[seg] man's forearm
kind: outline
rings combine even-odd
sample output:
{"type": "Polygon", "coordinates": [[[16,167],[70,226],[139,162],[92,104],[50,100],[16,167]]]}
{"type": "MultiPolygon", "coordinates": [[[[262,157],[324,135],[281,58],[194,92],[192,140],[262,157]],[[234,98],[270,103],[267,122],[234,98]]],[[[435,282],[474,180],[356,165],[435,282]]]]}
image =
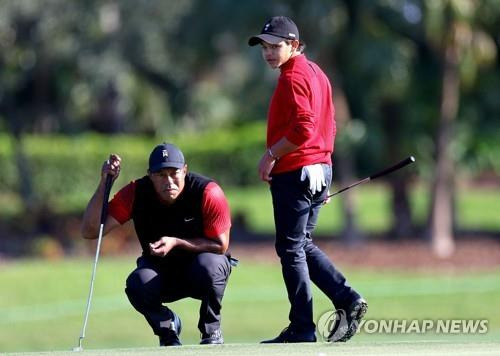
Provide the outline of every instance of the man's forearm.
{"type": "Polygon", "coordinates": [[[176,246],[177,248],[197,253],[206,252],[210,252],[218,254],[224,254],[228,248],[224,244],[219,241],[214,240],[206,238],[196,238],[186,239],[176,238],[176,246]]]}
{"type": "Polygon", "coordinates": [[[92,239],[97,238],[99,231],[99,226],[101,210],[103,203],[105,185],[102,179],[97,189],[90,200],[85,210],[82,221],[81,232],[83,237],[88,239],[92,239]]]}
{"type": "Polygon", "coordinates": [[[291,142],[285,137],[284,137],[270,147],[270,149],[272,154],[275,158],[279,158],[283,156],[296,150],[299,146],[296,145],[291,142]]]}

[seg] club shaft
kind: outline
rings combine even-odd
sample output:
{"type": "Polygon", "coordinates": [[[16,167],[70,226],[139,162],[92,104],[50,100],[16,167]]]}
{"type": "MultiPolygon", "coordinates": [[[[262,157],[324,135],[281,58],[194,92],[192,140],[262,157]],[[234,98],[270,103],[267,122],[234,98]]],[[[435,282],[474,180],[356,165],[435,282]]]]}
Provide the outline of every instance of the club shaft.
{"type": "Polygon", "coordinates": [[[107,210],[109,197],[113,180],[111,175],[107,175],[105,183],[104,194],[101,212],[100,220],[100,224],[96,251],[92,273],[91,277],[89,293],[88,297],[87,302],[83,325],[79,339],[79,345],[78,347],[81,351],[82,347],[82,342],[85,337],[85,335],[91,304],[94,289],[94,285],[97,267],[98,259],[99,258],[104,228],[107,216],[107,210]]]}
{"type": "Polygon", "coordinates": [[[79,340],[79,347],[81,347],[82,341],[85,337],[86,328],[87,326],[89,313],[91,305],[92,295],[93,297],[94,285],[95,279],[97,266],[100,250],[102,239],[104,224],[101,223],[100,226],[99,235],[97,245],[95,258],[91,277],[90,288],[86,308],[82,330],[79,340]]]}
{"type": "Polygon", "coordinates": [[[368,178],[364,178],[364,179],[354,183],[346,187],[345,187],[338,191],[328,196],[328,197],[332,197],[343,192],[356,186],[364,183],[369,181],[370,179],[370,177],[366,177],[368,178]]]}
{"type": "Polygon", "coordinates": [[[370,176],[341,189],[338,191],[331,194],[326,197],[330,198],[356,186],[370,181],[380,177],[386,175],[407,165],[411,163],[415,162],[415,158],[412,155],[394,165],[374,174],[370,176]]]}
{"type": "Polygon", "coordinates": [[[394,165],[381,171],[370,176],[370,180],[373,180],[379,177],[386,175],[403,167],[411,163],[415,162],[415,158],[412,156],[410,156],[394,165]]]}

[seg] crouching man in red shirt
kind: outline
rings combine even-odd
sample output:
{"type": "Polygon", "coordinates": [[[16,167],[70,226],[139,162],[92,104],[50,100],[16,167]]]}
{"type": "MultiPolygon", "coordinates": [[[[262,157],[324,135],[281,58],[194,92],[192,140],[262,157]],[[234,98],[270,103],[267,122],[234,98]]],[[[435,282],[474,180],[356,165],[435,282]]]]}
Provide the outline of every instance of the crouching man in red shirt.
{"type": "MultiPolygon", "coordinates": [[[[159,339],[161,346],[180,346],[181,321],[175,313],[163,304],[189,297],[201,300],[198,327],[201,333],[201,344],[223,344],[220,312],[223,295],[231,270],[231,259],[227,251],[229,243],[231,222],[228,203],[221,188],[213,180],[188,171],[182,152],[174,145],[165,143],[156,146],[150,155],[147,175],[124,186],[109,203],[109,213],[103,229],[103,235],[132,219],[143,251],[137,262],[137,267],[129,276],[126,282],[126,293],[131,303],[146,319],[159,339]]],[[[120,172],[122,158],[112,153],[102,167],[100,184],[89,202],[83,217],[82,232],[84,238],[93,239],[98,236],[106,175],[111,174],[115,180],[120,172]]]]}

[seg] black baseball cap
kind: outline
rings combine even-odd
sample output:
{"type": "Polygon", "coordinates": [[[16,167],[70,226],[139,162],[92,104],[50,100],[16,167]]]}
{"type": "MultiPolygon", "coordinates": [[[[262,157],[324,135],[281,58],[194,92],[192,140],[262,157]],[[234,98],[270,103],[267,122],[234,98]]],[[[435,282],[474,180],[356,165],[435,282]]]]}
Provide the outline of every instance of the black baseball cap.
{"type": "Polygon", "coordinates": [[[290,18],[283,16],[275,16],[268,20],[265,24],[261,31],[260,35],[256,35],[250,38],[248,42],[249,46],[254,46],[264,41],[271,44],[277,44],[285,39],[286,40],[299,40],[299,33],[298,29],[296,25],[290,18]]]}
{"type": "Polygon", "coordinates": [[[185,164],[184,156],[180,149],[174,145],[169,143],[163,143],[156,146],[151,153],[149,159],[149,172],[153,173],[159,171],[164,168],[183,168],[185,164]]]}

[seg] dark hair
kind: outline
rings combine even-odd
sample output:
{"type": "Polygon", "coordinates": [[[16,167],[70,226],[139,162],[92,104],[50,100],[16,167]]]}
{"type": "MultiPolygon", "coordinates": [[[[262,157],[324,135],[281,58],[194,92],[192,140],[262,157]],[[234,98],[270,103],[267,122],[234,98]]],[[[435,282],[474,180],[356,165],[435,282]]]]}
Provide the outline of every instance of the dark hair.
{"type": "MultiPolygon", "coordinates": [[[[300,41],[299,40],[299,45],[297,49],[300,53],[303,53],[306,47],[306,44],[304,42],[300,41]]],[[[291,45],[294,40],[288,40],[288,38],[285,42],[289,45],[291,45]]]]}

